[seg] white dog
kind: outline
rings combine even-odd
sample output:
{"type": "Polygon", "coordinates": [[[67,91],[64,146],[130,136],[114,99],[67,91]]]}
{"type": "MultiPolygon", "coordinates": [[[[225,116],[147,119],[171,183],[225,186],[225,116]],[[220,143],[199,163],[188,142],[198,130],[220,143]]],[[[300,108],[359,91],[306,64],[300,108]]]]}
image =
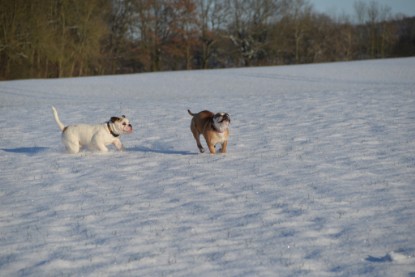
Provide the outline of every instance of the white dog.
{"type": "Polygon", "coordinates": [[[107,145],[114,144],[117,150],[125,150],[119,138],[120,134],[128,134],[132,132],[132,126],[129,121],[125,116],[119,117],[112,117],[108,122],[101,124],[96,124],[92,125],[88,124],[82,124],[65,126],[60,120],[56,108],[52,107],[55,120],[62,132],[62,140],[68,153],[78,153],[83,146],[87,147],[91,150],[106,152],[108,151],[107,145]]]}

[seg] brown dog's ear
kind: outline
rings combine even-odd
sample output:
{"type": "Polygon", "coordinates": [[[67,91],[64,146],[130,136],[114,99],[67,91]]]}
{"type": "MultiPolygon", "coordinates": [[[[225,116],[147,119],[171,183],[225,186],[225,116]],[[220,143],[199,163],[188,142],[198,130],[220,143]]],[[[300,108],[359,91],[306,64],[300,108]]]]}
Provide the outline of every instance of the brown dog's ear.
{"type": "Polygon", "coordinates": [[[122,120],[118,117],[111,117],[110,121],[113,123],[115,123],[117,121],[122,120]]]}

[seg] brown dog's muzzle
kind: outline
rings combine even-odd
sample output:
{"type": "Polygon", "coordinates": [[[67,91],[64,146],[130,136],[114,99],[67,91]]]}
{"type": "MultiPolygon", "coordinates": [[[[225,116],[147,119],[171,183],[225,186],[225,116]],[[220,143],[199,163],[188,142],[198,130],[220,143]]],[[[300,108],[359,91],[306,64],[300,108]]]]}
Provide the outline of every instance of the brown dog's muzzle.
{"type": "Polygon", "coordinates": [[[229,114],[225,113],[227,114],[224,114],[221,121],[219,122],[221,123],[227,121],[230,123],[231,119],[230,121],[230,117],[229,114]]]}

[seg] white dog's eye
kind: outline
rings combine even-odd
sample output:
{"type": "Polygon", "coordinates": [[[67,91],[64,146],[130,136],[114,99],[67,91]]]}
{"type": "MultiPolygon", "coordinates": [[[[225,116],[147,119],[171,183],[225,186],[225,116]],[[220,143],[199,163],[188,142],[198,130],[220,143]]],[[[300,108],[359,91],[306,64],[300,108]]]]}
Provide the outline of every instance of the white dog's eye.
{"type": "Polygon", "coordinates": [[[125,122],[121,125],[126,126],[127,124],[125,122]]]}

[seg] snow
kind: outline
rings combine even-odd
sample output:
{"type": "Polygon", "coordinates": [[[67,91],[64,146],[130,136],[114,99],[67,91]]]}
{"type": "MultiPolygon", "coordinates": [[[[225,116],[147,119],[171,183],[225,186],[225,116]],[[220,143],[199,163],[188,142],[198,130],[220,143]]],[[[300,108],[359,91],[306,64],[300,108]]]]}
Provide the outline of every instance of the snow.
{"type": "Polygon", "coordinates": [[[415,276],[415,58],[352,62],[272,67],[155,73],[114,76],[40,80],[0,81],[0,164],[1,172],[0,195],[0,276],[415,276]],[[50,108],[56,106],[63,124],[106,122],[111,116],[125,114],[131,121],[135,132],[120,138],[127,149],[118,153],[113,147],[105,154],[86,151],[74,155],[66,154],[50,108]],[[227,155],[199,154],[189,127],[191,121],[186,109],[196,112],[205,109],[217,112],[227,112],[231,115],[230,136],[227,155]]]}

